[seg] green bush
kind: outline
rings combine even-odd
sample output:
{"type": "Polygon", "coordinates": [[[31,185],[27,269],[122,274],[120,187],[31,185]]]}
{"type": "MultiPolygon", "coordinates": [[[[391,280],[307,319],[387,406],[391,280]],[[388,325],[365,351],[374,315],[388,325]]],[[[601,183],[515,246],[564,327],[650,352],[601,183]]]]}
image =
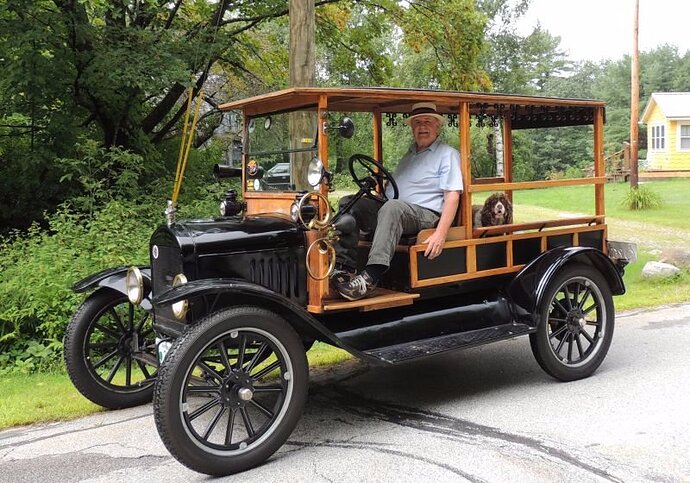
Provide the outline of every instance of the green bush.
{"type": "MultiPolygon", "coordinates": [[[[148,264],[148,243],[153,230],[164,221],[165,200],[170,198],[175,173],[162,172],[144,187],[138,187],[145,177],[136,165],[142,158],[118,149],[103,150],[90,142],[81,147],[82,159],[61,160],[65,168],[83,188],[83,195],[69,203],[62,204],[54,214],[44,214],[43,224],[34,223],[28,230],[13,232],[0,240],[0,329],[0,374],[11,372],[28,373],[61,365],[62,340],[67,323],[83,300],[85,295],[72,293],[71,287],[83,278],[107,268],[137,264],[148,264]]],[[[214,181],[212,166],[223,154],[214,146],[208,149],[192,152],[178,204],[178,219],[217,216],[219,199],[229,187],[240,188],[237,180],[214,181]]]]}
{"type": "Polygon", "coordinates": [[[18,366],[32,359],[36,364],[23,369],[39,369],[39,359],[49,359],[59,354],[66,324],[84,297],[72,292],[70,287],[77,281],[104,268],[147,262],[148,242],[152,230],[163,218],[155,215],[150,203],[124,203],[120,201],[112,201],[90,217],[78,214],[71,208],[63,206],[54,214],[47,217],[48,229],[43,231],[36,223],[25,233],[14,233],[1,243],[0,266],[3,276],[0,282],[0,349],[7,357],[0,359],[0,368],[9,365],[18,366]],[[33,341],[46,349],[39,351],[33,341]]]}
{"type": "Polygon", "coordinates": [[[640,186],[637,188],[631,188],[621,203],[622,206],[631,210],[643,210],[661,207],[661,197],[656,193],[650,189],[644,186],[640,186]]]}
{"type": "Polygon", "coordinates": [[[59,181],[75,181],[82,188],[82,194],[72,198],[71,203],[83,211],[92,213],[105,203],[113,199],[119,199],[134,198],[138,194],[140,177],[144,164],[141,156],[117,147],[106,148],[100,146],[98,142],[86,139],[77,145],[77,158],[64,158],[56,160],[65,173],[59,181]]]}

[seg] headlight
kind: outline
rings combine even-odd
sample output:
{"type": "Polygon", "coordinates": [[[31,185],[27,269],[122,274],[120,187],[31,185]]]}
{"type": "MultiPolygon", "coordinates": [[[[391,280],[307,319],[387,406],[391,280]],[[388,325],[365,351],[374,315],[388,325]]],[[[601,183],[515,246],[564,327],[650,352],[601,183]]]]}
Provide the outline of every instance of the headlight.
{"type": "Polygon", "coordinates": [[[308,167],[308,171],[307,178],[308,182],[312,187],[316,188],[319,184],[323,176],[323,163],[319,158],[313,158],[308,167]]]}
{"type": "Polygon", "coordinates": [[[299,220],[299,207],[298,202],[293,202],[290,207],[290,215],[293,222],[297,223],[299,220]]]}
{"type": "Polygon", "coordinates": [[[132,266],[127,271],[125,283],[127,295],[130,302],[135,305],[139,305],[142,301],[144,296],[144,288],[143,277],[138,267],[132,266]]]}
{"type": "MultiPolygon", "coordinates": [[[[189,304],[187,300],[185,299],[172,304],[172,310],[175,317],[179,319],[183,319],[188,311],[189,304]]],[[[180,273],[174,277],[172,285],[174,287],[188,283],[185,274],[180,273]]]]}
{"type": "Polygon", "coordinates": [[[260,191],[261,189],[261,184],[259,179],[254,179],[253,182],[253,187],[255,191],[260,191]]]}

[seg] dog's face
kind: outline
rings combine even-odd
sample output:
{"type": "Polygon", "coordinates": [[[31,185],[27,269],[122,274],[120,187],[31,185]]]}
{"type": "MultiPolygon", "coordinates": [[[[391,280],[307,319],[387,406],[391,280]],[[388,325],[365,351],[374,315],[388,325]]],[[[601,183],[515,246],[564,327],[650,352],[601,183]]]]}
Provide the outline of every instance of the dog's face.
{"type": "Polygon", "coordinates": [[[512,223],[512,206],[508,198],[502,193],[494,193],[486,200],[482,209],[481,222],[482,226],[493,226],[512,223]]]}
{"type": "MultiPolygon", "coordinates": [[[[503,202],[499,199],[493,206],[491,209],[492,217],[495,221],[502,223],[505,218],[506,212],[506,207],[503,202]]],[[[494,223],[497,224],[499,223],[494,223]]]]}

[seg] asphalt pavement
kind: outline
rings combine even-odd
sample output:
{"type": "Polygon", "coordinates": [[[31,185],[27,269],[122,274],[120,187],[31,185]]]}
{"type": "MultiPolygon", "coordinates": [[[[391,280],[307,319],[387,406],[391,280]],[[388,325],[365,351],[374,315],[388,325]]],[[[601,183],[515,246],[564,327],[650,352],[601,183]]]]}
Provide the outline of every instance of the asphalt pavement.
{"type": "MultiPolygon", "coordinates": [[[[355,361],[312,372],[309,401],[300,423],[286,444],[261,467],[219,481],[308,482],[504,482],[508,481],[557,482],[621,481],[690,482],[690,303],[652,311],[618,314],[612,348],[599,370],[589,379],[563,384],[547,376],[535,362],[526,337],[388,368],[372,368],[355,361]]],[[[0,482],[58,481],[63,482],[173,482],[206,481],[212,478],[188,470],[171,457],[159,439],[152,416],[151,404],[137,408],[105,412],[69,422],[14,428],[0,432],[0,482]]]]}

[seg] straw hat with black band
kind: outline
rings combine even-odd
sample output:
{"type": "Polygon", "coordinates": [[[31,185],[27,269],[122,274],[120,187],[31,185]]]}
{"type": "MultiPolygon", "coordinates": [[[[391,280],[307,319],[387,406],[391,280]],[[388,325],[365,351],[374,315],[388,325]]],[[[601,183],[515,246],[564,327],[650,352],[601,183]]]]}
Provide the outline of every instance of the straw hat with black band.
{"type": "Polygon", "coordinates": [[[404,124],[410,125],[413,119],[417,117],[424,116],[430,116],[436,118],[442,125],[445,119],[442,115],[437,112],[435,103],[427,102],[421,102],[413,105],[410,114],[408,118],[404,120],[404,124]]]}

